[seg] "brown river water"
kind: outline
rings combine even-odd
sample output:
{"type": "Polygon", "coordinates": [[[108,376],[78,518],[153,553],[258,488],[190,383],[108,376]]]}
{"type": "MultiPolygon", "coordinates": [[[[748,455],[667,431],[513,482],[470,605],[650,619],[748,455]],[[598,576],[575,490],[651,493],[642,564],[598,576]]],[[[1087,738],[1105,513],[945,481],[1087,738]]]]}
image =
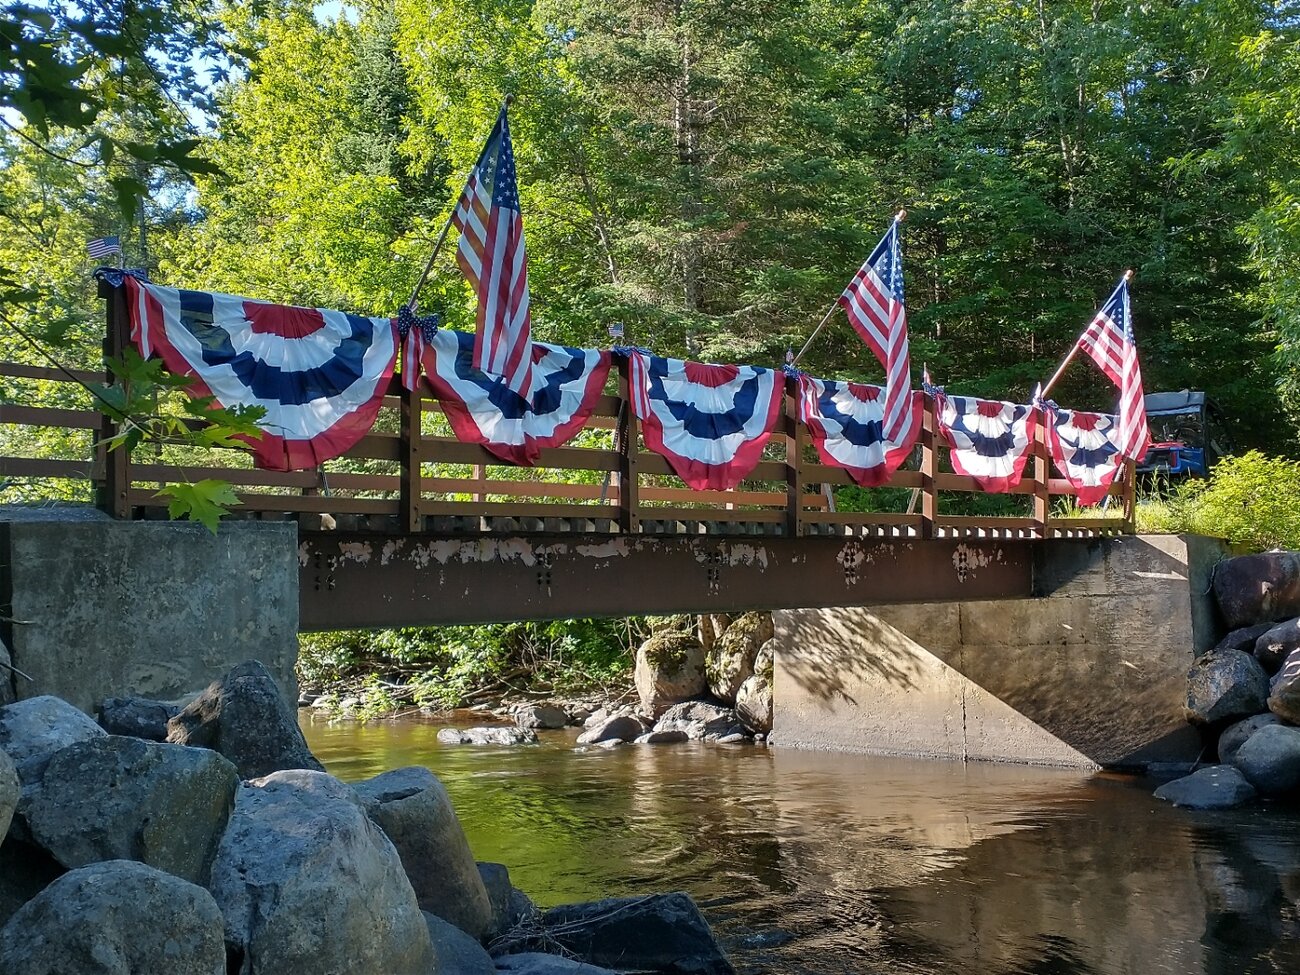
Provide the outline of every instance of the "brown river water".
{"type": "Polygon", "coordinates": [[[852,973],[985,973],[1000,975],[1300,973],[1300,814],[1269,806],[1225,813],[1188,813],[1151,798],[1152,782],[1061,770],[819,754],[776,748],[687,744],[574,751],[575,731],[543,732],[541,745],[506,748],[439,745],[438,724],[417,720],[336,724],[304,713],[307,741],[331,772],[350,782],[405,765],[425,765],[438,774],[450,793],[477,858],[507,864],[513,881],[542,905],[681,889],[694,895],[743,975],[848,975],[852,973]]]}

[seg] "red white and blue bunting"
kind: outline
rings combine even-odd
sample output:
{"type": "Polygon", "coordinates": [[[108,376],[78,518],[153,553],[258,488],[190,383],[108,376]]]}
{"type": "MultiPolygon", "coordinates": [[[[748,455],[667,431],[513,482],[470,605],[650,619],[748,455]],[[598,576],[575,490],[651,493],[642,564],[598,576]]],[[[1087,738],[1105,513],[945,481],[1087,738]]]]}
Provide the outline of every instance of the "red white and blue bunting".
{"type": "Polygon", "coordinates": [[[705,364],[661,357],[638,350],[623,350],[629,361],[632,410],[643,425],[643,437],[647,448],[665,457],[679,477],[693,489],[727,490],[736,486],[754,469],[780,415],[784,386],[783,373],[761,367],[705,364]]]}
{"type": "Polygon", "coordinates": [[[864,487],[877,486],[887,481],[909,456],[921,430],[923,392],[911,391],[900,435],[894,440],[886,440],[882,431],[885,401],[883,387],[849,382],[816,379],[800,373],[798,377],[799,389],[799,419],[808,428],[811,440],[823,462],[849,471],[855,482],[864,487]]]}
{"type": "Polygon", "coordinates": [[[1048,405],[1048,446],[1055,467],[1076,491],[1079,505],[1097,504],[1104,498],[1121,467],[1124,459],[1115,441],[1118,434],[1116,418],[1111,415],[1056,408],[1053,415],[1048,405]]]}
{"type": "Polygon", "coordinates": [[[949,460],[955,472],[973,477],[983,491],[995,493],[1005,493],[1015,488],[1022,478],[1036,430],[1036,411],[1033,407],[1011,403],[937,393],[936,400],[938,428],[950,446],[949,460]]]}
{"type": "Polygon", "coordinates": [[[160,355],[170,372],[193,377],[192,391],[199,396],[211,395],[221,407],[262,406],[267,412],[259,423],[265,435],[249,442],[258,466],[275,470],[306,469],[343,454],[369,432],[391,382],[397,353],[396,333],[391,319],[361,317],[332,310],[276,305],[235,296],[157,286],[127,275],[125,279],[132,339],[143,356],[160,355]]]}
{"type": "Polygon", "coordinates": [[[424,377],[442,405],[457,438],[463,442],[476,443],[506,461],[528,467],[536,463],[542,448],[558,446],[570,440],[584,425],[602,393],[611,364],[610,353],[601,350],[572,348],[538,342],[532,342],[531,402],[512,391],[501,378],[487,375],[473,365],[474,334],[442,329],[422,340],[424,377]]]}

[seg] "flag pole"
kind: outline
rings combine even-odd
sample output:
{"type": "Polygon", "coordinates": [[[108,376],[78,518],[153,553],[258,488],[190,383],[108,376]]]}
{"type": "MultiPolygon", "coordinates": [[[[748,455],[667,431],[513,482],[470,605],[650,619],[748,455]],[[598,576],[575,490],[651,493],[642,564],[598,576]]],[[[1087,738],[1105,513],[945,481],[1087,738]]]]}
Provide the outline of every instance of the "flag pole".
{"type": "MultiPolygon", "coordinates": [[[[824,316],[790,364],[792,367],[797,365],[800,360],[809,349],[816,337],[830,320],[839,306],[838,297],[832,304],[824,316]]],[[[906,217],[907,209],[900,209],[893,220],[895,224],[901,223],[906,217]]]]}
{"type": "MultiPolygon", "coordinates": [[[[432,252],[417,281],[407,305],[413,313],[417,305],[418,294],[426,282],[442,246],[450,230],[456,211],[456,206],[454,206],[446,219],[434,244],[432,252]]],[[[514,98],[513,94],[507,94],[502,102],[501,111],[506,111],[513,102],[514,98]]],[[[467,184],[473,169],[467,176],[465,182],[467,184]]]]}
{"type": "MultiPolygon", "coordinates": [[[[1076,343],[1049,380],[1042,388],[1039,394],[1039,399],[1045,399],[1051,389],[1059,379],[1077,353],[1080,345],[1077,339],[1076,343]]],[[[1123,275],[1122,283],[1126,283],[1134,278],[1135,272],[1131,269],[1127,269],[1123,275]]]]}

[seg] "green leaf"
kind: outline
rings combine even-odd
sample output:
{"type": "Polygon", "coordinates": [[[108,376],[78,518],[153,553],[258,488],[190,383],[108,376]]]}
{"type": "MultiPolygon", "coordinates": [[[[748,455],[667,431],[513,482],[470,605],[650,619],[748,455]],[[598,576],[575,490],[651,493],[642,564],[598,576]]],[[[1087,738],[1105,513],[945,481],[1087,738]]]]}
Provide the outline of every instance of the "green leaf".
{"type": "Polygon", "coordinates": [[[220,519],[229,513],[230,508],[241,503],[228,482],[212,479],[205,479],[195,483],[178,483],[165,486],[154,496],[169,498],[168,513],[172,519],[185,519],[199,521],[215,535],[220,519]]]}

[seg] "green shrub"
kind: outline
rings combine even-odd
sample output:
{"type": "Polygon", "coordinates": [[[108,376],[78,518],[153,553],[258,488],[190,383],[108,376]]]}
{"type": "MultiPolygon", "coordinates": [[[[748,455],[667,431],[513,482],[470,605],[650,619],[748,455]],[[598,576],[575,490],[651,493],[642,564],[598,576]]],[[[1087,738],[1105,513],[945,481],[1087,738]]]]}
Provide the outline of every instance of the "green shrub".
{"type": "Polygon", "coordinates": [[[1266,456],[1256,450],[1239,456],[1225,458],[1214,468],[1209,479],[1189,481],[1166,496],[1157,496],[1138,505],[1137,515],[1139,531],[1190,532],[1221,537],[1256,550],[1263,550],[1274,547],[1300,549],[1300,462],[1266,456]]]}

